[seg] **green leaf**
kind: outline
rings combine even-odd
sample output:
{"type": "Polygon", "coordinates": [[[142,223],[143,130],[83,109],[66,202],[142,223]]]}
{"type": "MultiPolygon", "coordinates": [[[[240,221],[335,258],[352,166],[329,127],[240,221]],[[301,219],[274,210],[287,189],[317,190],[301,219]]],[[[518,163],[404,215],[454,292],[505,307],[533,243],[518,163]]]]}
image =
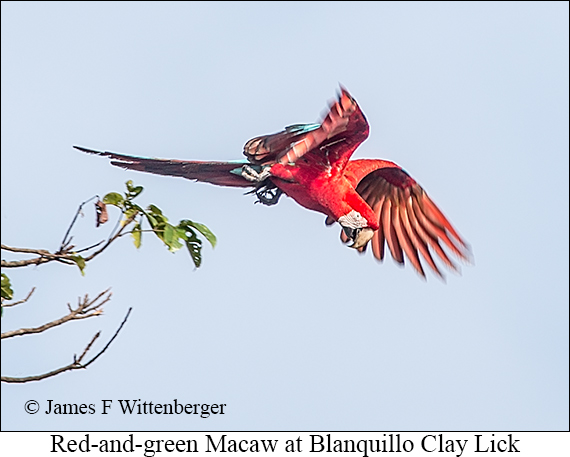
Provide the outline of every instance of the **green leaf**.
{"type": "Polygon", "coordinates": [[[133,218],[140,212],[140,208],[135,205],[134,205],[126,209],[124,213],[125,219],[126,220],[133,218]]]}
{"type": "Polygon", "coordinates": [[[82,256],[78,255],[74,255],[76,256],[70,256],[70,259],[74,261],[77,265],[79,267],[80,271],[83,276],[85,275],[84,271],[86,264],[85,260],[82,256]]]}
{"type": "Polygon", "coordinates": [[[137,249],[140,248],[142,240],[142,234],[141,227],[140,223],[137,223],[132,230],[131,234],[133,238],[134,244],[137,249]]]}
{"type": "Polygon", "coordinates": [[[184,229],[188,229],[188,227],[193,227],[196,229],[209,241],[213,248],[217,245],[217,239],[215,235],[211,232],[209,228],[203,224],[195,222],[188,220],[181,220],[178,226],[184,229]]]}
{"type": "Polygon", "coordinates": [[[194,264],[196,268],[200,268],[202,259],[201,254],[201,243],[199,242],[192,242],[186,241],[186,245],[194,264]]]}
{"type": "Polygon", "coordinates": [[[12,300],[13,296],[13,290],[12,290],[10,281],[6,274],[2,273],[1,276],[1,298],[4,299],[8,300],[12,300]]]}
{"type": "Polygon", "coordinates": [[[168,217],[164,216],[162,212],[159,208],[154,205],[149,205],[144,213],[152,228],[154,228],[158,225],[165,224],[168,222],[168,217]]]}
{"type": "Polygon", "coordinates": [[[162,211],[156,206],[152,204],[151,204],[147,207],[147,211],[148,211],[154,215],[163,215],[162,211]]]}
{"type": "MultiPolygon", "coordinates": [[[[123,197],[120,193],[112,192],[106,195],[102,201],[106,204],[110,204],[118,207],[122,210],[124,218],[120,223],[125,226],[127,221],[133,222],[134,226],[130,232],[136,248],[140,248],[142,241],[142,225],[143,221],[142,214],[146,218],[156,236],[166,245],[170,252],[174,252],[180,249],[185,244],[196,267],[200,267],[202,259],[201,253],[203,237],[215,248],[217,242],[217,238],[206,225],[189,220],[182,220],[176,227],[168,222],[168,218],[163,214],[162,210],[155,205],[151,204],[144,209],[133,203],[132,199],[139,195],[143,190],[143,186],[135,186],[131,179],[126,183],[126,191],[123,197]]],[[[83,274],[85,266],[85,260],[80,256],[74,256],[70,258],[75,261],[83,274]]]]}
{"type": "Polygon", "coordinates": [[[164,223],[160,223],[162,224],[157,224],[154,228],[153,226],[153,231],[158,238],[164,242],[164,223]]]}
{"type": "Polygon", "coordinates": [[[150,214],[145,212],[146,213],[144,213],[152,229],[154,229],[158,226],[158,222],[155,217],[150,214]]]}
{"type": "Polygon", "coordinates": [[[129,200],[126,200],[125,203],[125,209],[135,209],[140,212],[144,214],[144,210],[138,205],[129,200]]]}
{"type": "Polygon", "coordinates": [[[176,228],[179,238],[183,240],[183,241],[187,241],[189,238],[187,232],[187,230],[178,226],[174,227],[176,228]]]}
{"type": "Polygon", "coordinates": [[[134,186],[132,180],[130,180],[126,182],[127,191],[126,195],[128,199],[132,199],[139,195],[143,190],[143,186],[134,186]]]}
{"type": "Polygon", "coordinates": [[[122,208],[124,204],[124,199],[122,195],[116,192],[111,192],[107,194],[106,194],[103,199],[103,203],[112,205],[117,207],[122,208]]]}
{"type": "MultiPolygon", "coordinates": [[[[184,241],[192,259],[197,269],[201,266],[202,259],[201,254],[202,242],[191,228],[187,227],[184,231],[184,235],[181,236],[184,241]]],[[[180,231],[183,229],[179,228],[177,229],[180,231]]]]}
{"type": "Polygon", "coordinates": [[[175,252],[180,249],[183,245],[179,240],[179,234],[177,228],[167,223],[164,225],[163,240],[167,246],[170,252],[175,252]]]}

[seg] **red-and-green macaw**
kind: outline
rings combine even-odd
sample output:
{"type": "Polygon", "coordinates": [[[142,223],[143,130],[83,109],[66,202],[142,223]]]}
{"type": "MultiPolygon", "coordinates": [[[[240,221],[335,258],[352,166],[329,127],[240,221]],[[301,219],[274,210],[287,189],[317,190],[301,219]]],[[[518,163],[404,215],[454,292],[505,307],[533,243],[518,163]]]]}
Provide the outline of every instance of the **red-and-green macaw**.
{"type": "Polygon", "coordinates": [[[352,241],[351,247],[363,253],[371,241],[373,256],[382,262],[386,243],[395,262],[404,264],[404,252],[420,276],[426,277],[420,257],[443,279],[442,273],[432,257],[433,252],[452,270],[458,270],[443,248],[441,243],[462,260],[469,260],[469,247],[419,184],[395,163],[383,160],[369,159],[349,160],[355,150],[369,136],[369,125],[359,106],[346,89],[342,88],[337,100],[331,102],[328,112],[320,124],[297,124],[289,126],[280,132],[251,139],[243,146],[246,160],[227,162],[194,161],[142,158],[110,152],[103,152],[76,146],[80,151],[111,157],[113,165],[128,169],[163,175],[174,176],[230,187],[252,187],[260,202],[269,205],[276,204],[281,194],[286,194],[304,207],[327,215],[326,226],[338,222],[341,226],[341,240],[346,243],[352,241]]]}

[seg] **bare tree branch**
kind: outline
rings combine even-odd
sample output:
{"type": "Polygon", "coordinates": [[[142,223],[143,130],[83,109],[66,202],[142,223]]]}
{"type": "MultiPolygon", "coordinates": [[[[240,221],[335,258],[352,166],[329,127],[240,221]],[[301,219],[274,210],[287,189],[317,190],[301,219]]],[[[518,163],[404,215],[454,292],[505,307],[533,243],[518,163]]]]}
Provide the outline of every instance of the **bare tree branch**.
{"type": "Polygon", "coordinates": [[[107,241],[100,249],[89,256],[84,258],[85,262],[88,262],[101,253],[113,242],[120,237],[121,237],[123,232],[128,225],[136,218],[136,214],[123,221],[120,229],[111,237],[107,241]]]}
{"type": "MultiPolygon", "coordinates": [[[[79,252],[83,252],[101,245],[102,241],[87,248],[84,248],[78,251],[71,251],[75,246],[62,246],[58,252],[54,253],[41,249],[20,248],[7,246],[3,244],[0,246],[4,250],[20,253],[27,253],[39,255],[36,258],[14,261],[1,260],[1,266],[7,268],[15,268],[33,265],[39,265],[53,261],[57,261],[66,264],[75,265],[76,261],[71,258],[79,252]]],[[[124,229],[135,219],[136,214],[128,219],[124,220],[120,229],[106,241],[102,247],[88,256],[84,258],[84,262],[88,262],[103,252],[117,239],[122,236],[124,229]]],[[[67,240],[63,240],[68,242],[72,239],[67,240]]]]}
{"type": "MultiPolygon", "coordinates": [[[[2,382],[13,383],[24,383],[34,381],[36,381],[50,377],[55,376],[66,371],[83,368],[79,359],[67,365],[43,374],[25,377],[18,378],[12,377],[7,377],[3,376],[0,378],[2,382]]],[[[100,335],[99,331],[92,339],[85,349],[82,355],[84,355],[100,335]]]]}
{"type": "MultiPolygon", "coordinates": [[[[99,353],[88,362],[82,366],[84,367],[82,368],[86,368],[91,364],[105,352],[114,340],[116,338],[126,322],[132,310],[132,307],[130,307],[123,321],[113,336],[99,353]]],[[[82,358],[85,355],[86,351],[84,351],[84,355],[83,353],[79,360],[80,362],[82,358]]]]}
{"type": "Polygon", "coordinates": [[[36,258],[14,261],[1,260],[1,266],[5,268],[14,268],[32,265],[38,265],[53,261],[57,261],[68,264],[76,264],[70,257],[72,254],[68,253],[62,254],[53,254],[46,250],[40,249],[33,249],[12,247],[2,244],[0,249],[18,253],[29,253],[39,255],[36,258]]]}
{"type": "Polygon", "coordinates": [[[19,253],[29,253],[41,255],[50,255],[49,251],[41,249],[23,248],[19,248],[7,246],[3,244],[1,244],[1,249],[19,253]]]}
{"type": "MultiPolygon", "coordinates": [[[[55,262],[77,266],[83,275],[86,264],[103,252],[116,240],[124,235],[133,234],[136,248],[140,247],[140,237],[143,232],[154,232],[170,250],[175,250],[181,245],[180,239],[188,245],[191,257],[197,268],[201,261],[201,241],[191,227],[195,227],[214,247],[216,238],[206,227],[188,220],[181,221],[178,226],[171,225],[160,209],[150,204],[146,210],[131,201],[143,190],[142,186],[134,186],[131,181],[126,181],[127,191],[123,196],[115,192],[108,193],[101,201],[97,195],[88,199],[79,206],[65,233],[59,249],[54,252],[44,249],[20,248],[1,244],[2,251],[7,251],[29,257],[22,260],[1,260],[1,267],[6,268],[16,268],[55,262]],[[106,240],[78,249],[71,243],[73,239],[72,230],[83,210],[84,206],[96,198],[96,227],[108,221],[107,205],[117,206],[121,213],[114,227],[109,233],[106,240]],[[166,228],[170,228],[177,236],[173,239],[166,239],[166,228]],[[146,221],[151,225],[152,230],[141,230],[141,224],[146,221]],[[134,221],[135,227],[129,227],[134,221]],[[193,232],[191,239],[188,232],[193,232]]],[[[78,301],[77,307],[73,308],[68,304],[69,313],[60,318],[37,327],[12,330],[0,334],[1,339],[40,333],[70,321],[84,319],[100,315],[104,304],[110,300],[111,294],[108,289],[91,301],[87,295],[78,301]]],[[[126,322],[131,312],[131,307],[118,329],[102,350],[86,363],[82,363],[101,333],[94,336],[78,358],[74,355],[72,363],[40,375],[18,378],[1,376],[1,382],[22,383],[44,379],[68,371],[87,367],[101,356],[116,338],[126,322]]],[[[4,297],[12,299],[13,295],[9,278],[3,273],[2,277],[3,285],[2,293],[4,297]]],[[[33,288],[25,299],[15,302],[2,304],[2,309],[24,303],[29,300],[34,290],[33,288]]]]}
{"type": "Polygon", "coordinates": [[[6,307],[10,307],[14,306],[27,302],[35,291],[35,287],[32,287],[32,288],[26,297],[26,298],[23,299],[15,302],[9,303],[2,303],[2,308],[6,307]]]}
{"type": "Polygon", "coordinates": [[[75,355],[73,362],[65,366],[43,374],[32,376],[15,378],[17,377],[8,377],[2,376],[0,379],[2,382],[13,383],[23,383],[45,379],[67,371],[86,368],[104,353],[117,336],[122,329],[128,318],[132,310],[132,306],[128,311],[125,317],[113,336],[101,351],[85,364],[80,363],[89,351],[94,343],[100,335],[101,331],[95,334],[78,359],[75,355]]]}
{"type": "Polygon", "coordinates": [[[112,293],[107,289],[99,294],[95,299],[89,300],[88,294],[84,296],[83,301],[79,300],[77,308],[73,309],[68,305],[70,313],[60,318],[38,327],[32,328],[22,328],[15,330],[5,332],[0,335],[1,339],[43,332],[49,329],[63,324],[72,320],[77,320],[100,315],[102,311],[101,307],[110,300],[112,293]]]}
{"type": "Polygon", "coordinates": [[[79,206],[74,217],[67,230],[62,241],[59,251],[60,252],[64,251],[71,241],[72,238],[68,238],[72,228],[76,221],[84,205],[96,198],[98,199],[100,198],[96,195],[87,200],[79,205],[79,206]]]}
{"type": "MultiPolygon", "coordinates": [[[[1,260],[1,266],[5,268],[17,268],[32,265],[38,265],[54,261],[72,265],[78,263],[71,258],[79,252],[85,252],[100,245],[105,241],[101,241],[91,246],[74,251],[75,246],[70,245],[71,241],[73,237],[69,236],[72,229],[82,211],[83,207],[95,198],[100,199],[97,195],[80,204],[65,234],[58,251],[54,253],[44,249],[36,249],[12,247],[2,244],[1,246],[2,250],[19,253],[30,254],[34,254],[38,256],[34,258],[21,260],[1,260]]],[[[134,218],[134,217],[124,223],[119,232],[114,235],[111,234],[103,247],[88,258],[90,260],[107,248],[120,234],[123,230],[134,218]]]]}

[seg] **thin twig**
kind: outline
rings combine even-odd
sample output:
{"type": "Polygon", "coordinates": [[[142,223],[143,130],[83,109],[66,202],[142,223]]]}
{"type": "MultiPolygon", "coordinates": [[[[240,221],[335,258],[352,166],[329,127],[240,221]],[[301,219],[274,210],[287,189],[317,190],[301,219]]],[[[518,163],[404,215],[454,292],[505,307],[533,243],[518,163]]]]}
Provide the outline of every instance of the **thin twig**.
{"type": "Polygon", "coordinates": [[[27,302],[35,291],[35,287],[32,287],[32,288],[26,297],[26,298],[23,299],[12,303],[2,303],[1,307],[10,307],[14,306],[27,302]]]}
{"type": "Polygon", "coordinates": [[[95,334],[78,359],[74,356],[73,362],[68,365],[46,373],[38,375],[26,377],[6,377],[2,376],[0,379],[2,382],[13,383],[23,383],[45,379],[67,371],[79,369],[85,369],[107,350],[110,345],[118,335],[126,322],[132,310],[132,306],[128,311],[123,321],[113,336],[101,351],[86,364],[81,364],[81,361],[91,348],[95,341],[100,335],[101,331],[95,334]]]}
{"type": "Polygon", "coordinates": [[[70,312],[63,317],[34,328],[22,328],[15,330],[5,332],[0,335],[1,339],[32,334],[40,333],[52,328],[63,324],[72,320],[76,320],[88,318],[100,315],[102,312],[101,307],[110,300],[112,293],[107,289],[99,294],[96,298],[90,301],[87,295],[84,297],[83,302],[79,301],[77,308],[73,309],[69,306],[70,312]],[[102,299],[102,298],[106,294],[108,295],[102,299]],[[97,303],[99,299],[103,300],[97,303]]]}
{"type": "MultiPolygon", "coordinates": [[[[74,353],[74,361],[76,364],[80,364],[82,360],[87,353],[89,351],[96,340],[101,335],[101,331],[100,331],[96,333],[91,341],[86,347],[78,359],[76,356],[74,353]]],[[[82,367],[85,368],[85,367],[86,366],[82,367]]]]}
{"type": "MultiPolygon", "coordinates": [[[[114,234],[117,230],[121,222],[122,215],[124,214],[122,210],[121,213],[121,217],[116,221],[115,225],[109,235],[108,240],[115,236],[114,235],[114,234]]],[[[122,231],[123,227],[120,227],[122,228],[118,231],[122,231]]],[[[123,225],[127,225],[126,223],[123,225]]],[[[134,217],[133,218],[134,220],[134,217]]]]}
{"type": "MultiPolygon", "coordinates": [[[[4,245],[1,245],[2,249],[13,252],[28,253],[32,253],[40,256],[36,258],[16,261],[1,260],[1,266],[7,268],[15,268],[32,265],[38,265],[49,262],[54,261],[72,265],[76,265],[76,262],[70,258],[78,252],[82,252],[100,245],[103,241],[91,246],[91,247],[72,252],[63,252],[63,251],[53,254],[48,251],[24,248],[17,248],[4,245]]],[[[122,227],[113,236],[109,238],[101,248],[93,253],[89,256],[84,258],[84,262],[88,262],[108,248],[110,244],[114,242],[117,238],[121,237],[124,229],[133,221],[136,216],[136,214],[124,221],[122,227]]]]}
{"type": "Polygon", "coordinates": [[[88,262],[101,253],[113,242],[118,238],[120,237],[124,229],[135,219],[136,215],[136,214],[124,221],[123,225],[117,233],[108,239],[106,243],[100,249],[89,256],[84,258],[85,262],[88,262]]]}
{"type": "Polygon", "coordinates": [[[88,247],[77,250],[74,251],[75,254],[89,250],[94,248],[102,244],[106,240],[101,240],[101,241],[88,247]]]}
{"type": "MultiPolygon", "coordinates": [[[[130,307],[123,321],[113,336],[102,350],[93,358],[90,361],[83,365],[83,368],[86,368],[104,353],[118,335],[121,330],[126,322],[132,310],[132,307],[130,307]]],[[[82,356],[79,360],[84,356],[82,354],[82,356]]]]}
{"type": "Polygon", "coordinates": [[[122,226],[116,231],[122,219],[119,218],[115,227],[106,241],[101,241],[88,247],[73,251],[75,246],[70,246],[71,238],[69,235],[84,205],[98,197],[97,195],[82,203],[79,207],[66,232],[60,247],[58,251],[54,253],[44,249],[34,249],[13,247],[1,244],[2,251],[3,250],[19,253],[34,254],[38,256],[34,258],[21,260],[1,260],[1,266],[5,268],[17,268],[32,265],[39,265],[54,261],[70,265],[76,265],[77,263],[72,257],[79,253],[91,250],[103,244],[101,248],[84,259],[86,263],[101,253],[114,241],[119,238],[124,230],[135,218],[136,214],[122,222],[122,226]]]}
{"type": "Polygon", "coordinates": [[[84,205],[96,198],[100,198],[98,197],[100,196],[96,195],[89,199],[79,205],[78,209],[74,217],[65,234],[58,252],[62,252],[69,243],[71,239],[68,240],[67,238],[69,234],[79,215],[84,205]]]}
{"type": "MultiPolygon", "coordinates": [[[[2,376],[0,379],[2,382],[13,383],[24,383],[33,381],[37,381],[51,377],[67,371],[83,368],[83,366],[74,359],[72,363],[49,372],[38,375],[31,376],[25,377],[8,377],[2,376]]],[[[86,349],[90,347],[100,335],[99,331],[92,339],[88,345],[87,345],[86,349]]]]}

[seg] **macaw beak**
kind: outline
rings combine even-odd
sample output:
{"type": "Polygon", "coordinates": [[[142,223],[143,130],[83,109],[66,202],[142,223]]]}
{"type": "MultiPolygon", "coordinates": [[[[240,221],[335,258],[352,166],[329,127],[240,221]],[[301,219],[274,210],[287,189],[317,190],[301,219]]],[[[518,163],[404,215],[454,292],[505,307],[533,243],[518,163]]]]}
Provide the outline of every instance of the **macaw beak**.
{"type": "Polygon", "coordinates": [[[355,229],[348,227],[343,227],[343,229],[348,238],[353,240],[355,242],[348,247],[352,248],[357,249],[367,244],[373,236],[374,230],[368,227],[355,229]]]}

